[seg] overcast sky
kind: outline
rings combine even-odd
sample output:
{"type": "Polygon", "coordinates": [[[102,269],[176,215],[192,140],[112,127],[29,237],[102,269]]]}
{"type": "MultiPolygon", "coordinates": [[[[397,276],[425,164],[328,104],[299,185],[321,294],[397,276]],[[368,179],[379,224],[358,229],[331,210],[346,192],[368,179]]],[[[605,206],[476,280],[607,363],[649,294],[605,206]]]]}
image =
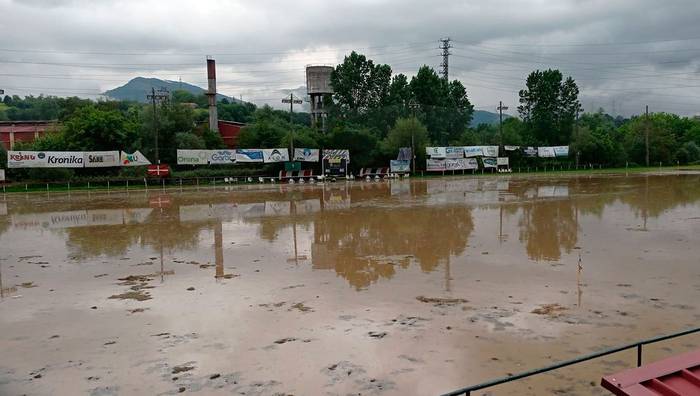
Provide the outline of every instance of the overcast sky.
{"type": "Polygon", "coordinates": [[[500,99],[510,106],[509,113],[516,113],[517,94],[530,70],[556,67],[575,78],[581,89],[580,99],[586,112],[602,107],[609,113],[627,115],[641,113],[647,103],[652,111],[664,111],[687,115],[700,114],[700,0],[575,0],[483,1],[347,0],[342,2],[301,0],[217,1],[167,0],[0,0],[0,88],[11,94],[41,94],[92,97],[138,76],[178,79],[206,87],[205,55],[216,57],[220,93],[259,103],[278,103],[283,90],[304,86],[304,64],[336,64],[353,48],[410,76],[423,64],[439,68],[438,38],[451,37],[450,78],[462,80],[475,108],[494,111],[500,99]]]}

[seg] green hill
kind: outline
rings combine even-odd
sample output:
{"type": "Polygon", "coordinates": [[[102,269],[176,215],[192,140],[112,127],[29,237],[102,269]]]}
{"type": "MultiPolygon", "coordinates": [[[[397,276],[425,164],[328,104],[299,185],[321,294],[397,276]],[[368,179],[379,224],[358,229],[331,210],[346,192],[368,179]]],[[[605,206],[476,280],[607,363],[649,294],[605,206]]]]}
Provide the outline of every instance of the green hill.
{"type": "MultiPolygon", "coordinates": [[[[471,127],[475,127],[481,124],[487,124],[491,125],[498,124],[499,120],[499,114],[492,112],[480,110],[474,110],[473,118],[470,124],[471,127]]],[[[504,114],[503,117],[504,120],[511,116],[504,114]]]]}
{"type": "MultiPolygon", "coordinates": [[[[153,78],[136,77],[122,86],[109,90],[104,93],[107,97],[118,100],[128,100],[140,102],[148,102],[146,96],[150,93],[152,88],[159,89],[164,88],[171,92],[175,90],[183,90],[196,95],[204,94],[206,90],[198,86],[183,82],[153,78]]],[[[239,100],[219,94],[217,94],[217,100],[219,101],[225,98],[229,100],[238,102],[239,100]]]]}

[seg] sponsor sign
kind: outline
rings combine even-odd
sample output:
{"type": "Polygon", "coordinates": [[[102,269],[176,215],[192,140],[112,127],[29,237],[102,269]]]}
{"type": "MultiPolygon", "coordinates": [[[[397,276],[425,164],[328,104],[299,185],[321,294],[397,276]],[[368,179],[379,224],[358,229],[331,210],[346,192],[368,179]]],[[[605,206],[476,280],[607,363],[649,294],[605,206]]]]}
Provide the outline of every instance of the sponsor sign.
{"type": "Polygon", "coordinates": [[[484,156],[489,157],[497,157],[498,155],[498,146],[482,146],[484,156]]]}
{"type": "Polygon", "coordinates": [[[461,158],[449,159],[449,158],[445,160],[445,170],[460,170],[467,169],[467,159],[465,158],[461,158]]]}
{"type": "Polygon", "coordinates": [[[0,169],[0,182],[2,182],[6,180],[5,170],[4,169],[0,169]]]}
{"type": "Polygon", "coordinates": [[[410,172],[410,161],[408,160],[391,160],[390,163],[390,171],[394,173],[405,173],[410,172]]]}
{"type": "Polygon", "coordinates": [[[507,157],[498,157],[497,160],[497,165],[500,166],[509,166],[509,158],[507,157]]]}
{"type": "Polygon", "coordinates": [[[397,160],[411,160],[412,158],[412,148],[408,147],[403,147],[399,149],[399,153],[397,157],[397,160]]]}
{"type": "Polygon", "coordinates": [[[474,157],[483,156],[484,154],[484,150],[483,152],[482,146],[465,146],[464,148],[463,146],[464,155],[467,157],[474,157]]]}
{"type": "Polygon", "coordinates": [[[483,161],[484,168],[496,168],[497,166],[497,158],[491,157],[485,157],[484,156],[483,161]]]}
{"type": "Polygon", "coordinates": [[[126,167],[137,166],[149,165],[152,163],[138,150],[130,154],[123,151],[121,152],[120,159],[121,165],[126,167]]]}
{"type": "Polygon", "coordinates": [[[8,168],[83,168],[83,152],[77,152],[27,151],[8,151],[8,168]]]}
{"type": "Polygon", "coordinates": [[[210,154],[210,150],[183,150],[177,149],[177,165],[206,165],[208,162],[210,154]]]}
{"type": "Polygon", "coordinates": [[[528,157],[536,157],[538,153],[538,152],[537,148],[533,147],[528,147],[523,150],[525,156],[528,157]]]}
{"type": "Polygon", "coordinates": [[[432,158],[445,158],[446,156],[446,147],[426,147],[426,154],[432,158]]]}
{"type": "Polygon", "coordinates": [[[236,149],[236,162],[263,162],[263,154],[262,150],[258,149],[236,149]]]}
{"type": "Polygon", "coordinates": [[[445,150],[445,158],[451,159],[458,158],[463,158],[464,156],[464,151],[462,147],[446,147],[445,150]]]}
{"type": "Polygon", "coordinates": [[[554,158],[555,156],[554,148],[552,147],[538,147],[538,157],[543,158],[554,158]]]}
{"type": "Polygon", "coordinates": [[[284,162],[289,161],[289,153],[288,149],[284,148],[276,148],[274,149],[262,149],[264,161],[265,163],[284,162]]]}
{"type": "Polygon", "coordinates": [[[507,151],[515,151],[519,149],[521,147],[519,146],[509,146],[507,145],[503,148],[507,151]]]}
{"type": "Polygon", "coordinates": [[[221,165],[226,164],[234,164],[236,161],[236,150],[209,150],[208,163],[211,164],[221,165]]]}
{"type": "Polygon", "coordinates": [[[568,157],[569,153],[569,146],[556,146],[552,148],[556,157],[568,157]]]}
{"type": "Polygon", "coordinates": [[[427,159],[426,160],[426,170],[429,171],[442,171],[446,170],[446,168],[445,159],[433,159],[429,158],[427,159]]]}
{"type": "Polygon", "coordinates": [[[53,168],[80,168],[84,167],[83,163],[84,157],[84,152],[39,152],[38,156],[45,155],[46,157],[46,167],[53,168]]]}
{"type": "Polygon", "coordinates": [[[83,159],[84,167],[88,168],[105,167],[116,167],[120,166],[120,156],[119,151],[100,151],[98,152],[85,152],[83,155],[83,159]]]}
{"type": "Polygon", "coordinates": [[[330,150],[323,150],[323,159],[325,160],[329,160],[333,159],[338,160],[344,160],[350,163],[350,159],[349,150],[345,149],[332,149],[330,150]]]}
{"type": "Polygon", "coordinates": [[[26,151],[8,151],[8,160],[7,164],[8,168],[40,167],[45,163],[45,157],[38,159],[38,152],[26,151]]]}
{"type": "Polygon", "coordinates": [[[318,162],[320,157],[320,149],[299,148],[295,148],[294,153],[294,161],[309,162],[318,162]]]}

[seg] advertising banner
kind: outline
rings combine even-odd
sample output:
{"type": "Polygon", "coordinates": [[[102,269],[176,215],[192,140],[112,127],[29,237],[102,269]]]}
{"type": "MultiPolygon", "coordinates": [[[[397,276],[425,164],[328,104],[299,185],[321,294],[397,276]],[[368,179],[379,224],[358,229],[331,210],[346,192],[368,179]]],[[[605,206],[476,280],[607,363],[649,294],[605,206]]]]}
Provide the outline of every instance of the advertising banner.
{"type": "Polygon", "coordinates": [[[236,155],[236,162],[263,162],[263,154],[262,150],[258,149],[237,149],[235,153],[236,155]]]}
{"type": "Polygon", "coordinates": [[[403,147],[399,149],[399,154],[398,152],[397,160],[411,160],[412,158],[412,148],[408,147],[403,147]]]}
{"type": "Polygon", "coordinates": [[[534,147],[528,147],[523,150],[525,156],[528,157],[536,157],[538,153],[538,150],[534,147]]]}
{"type": "Polygon", "coordinates": [[[408,160],[391,160],[390,163],[390,171],[393,173],[405,173],[410,172],[410,161],[408,160]]]}
{"type": "Polygon", "coordinates": [[[538,157],[543,158],[554,158],[555,156],[554,148],[552,147],[538,147],[538,157]]]}
{"type": "Polygon", "coordinates": [[[507,157],[498,157],[497,160],[497,165],[500,166],[509,166],[509,158],[507,157]]]}
{"type": "Polygon", "coordinates": [[[208,160],[209,164],[219,165],[232,164],[236,163],[236,150],[209,150],[208,154],[208,160]]]}
{"type": "Polygon", "coordinates": [[[442,171],[446,170],[446,168],[445,159],[432,159],[428,158],[427,160],[426,158],[426,170],[429,171],[442,171]]]}
{"type": "Polygon", "coordinates": [[[483,152],[482,146],[463,146],[464,154],[467,157],[477,157],[485,155],[484,154],[484,150],[483,152]]]}
{"type": "Polygon", "coordinates": [[[84,152],[46,152],[39,152],[38,156],[45,155],[47,162],[46,167],[53,168],[83,168],[84,152]]]}
{"type": "Polygon", "coordinates": [[[126,167],[150,165],[152,163],[138,150],[131,154],[121,151],[120,159],[121,165],[126,167]]]}
{"type": "Polygon", "coordinates": [[[568,157],[569,153],[569,146],[556,146],[551,148],[553,149],[556,157],[568,157]]]}
{"type": "Polygon", "coordinates": [[[263,149],[263,154],[264,162],[267,163],[281,162],[285,162],[289,161],[289,150],[285,148],[277,148],[273,149],[263,149]]]}
{"type": "Polygon", "coordinates": [[[30,168],[45,167],[47,162],[46,156],[42,153],[41,157],[39,156],[39,152],[31,151],[8,151],[8,157],[7,168],[30,168]]]}
{"type": "Polygon", "coordinates": [[[482,146],[484,156],[491,157],[497,157],[498,155],[498,146],[482,146]]]}
{"type": "Polygon", "coordinates": [[[503,148],[507,151],[515,151],[519,149],[521,147],[519,146],[509,146],[507,145],[503,148]]]}
{"type": "Polygon", "coordinates": [[[467,169],[467,158],[456,158],[454,159],[446,159],[445,162],[445,170],[462,170],[467,169]]]}
{"type": "Polygon", "coordinates": [[[426,154],[432,158],[445,158],[446,156],[446,148],[444,147],[426,147],[426,154]]]}
{"type": "Polygon", "coordinates": [[[185,150],[177,149],[177,165],[207,165],[209,156],[210,155],[209,150],[185,150]]]}
{"type": "Polygon", "coordinates": [[[334,159],[345,160],[350,163],[350,159],[349,150],[345,149],[330,149],[328,150],[323,150],[323,159],[334,159]]]}
{"type": "Polygon", "coordinates": [[[496,168],[497,166],[497,158],[491,157],[485,157],[484,156],[483,161],[484,168],[496,168]]]}
{"type": "Polygon", "coordinates": [[[2,182],[6,180],[5,170],[4,169],[0,169],[0,182],[2,182]]]}
{"type": "Polygon", "coordinates": [[[83,159],[84,167],[88,168],[107,167],[116,167],[120,166],[120,158],[119,151],[97,151],[95,152],[85,152],[83,155],[83,159]]]}
{"type": "Polygon", "coordinates": [[[309,162],[318,162],[320,157],[320,149],[298,148],[294,148],[294,161],[309,162]]]}
{"type": "Polygon", "coordinates": [[[445,147],[445,158],[452,159],[459,158],[463,158],[464,156],[464,151],[462,147],[445,147]]]}

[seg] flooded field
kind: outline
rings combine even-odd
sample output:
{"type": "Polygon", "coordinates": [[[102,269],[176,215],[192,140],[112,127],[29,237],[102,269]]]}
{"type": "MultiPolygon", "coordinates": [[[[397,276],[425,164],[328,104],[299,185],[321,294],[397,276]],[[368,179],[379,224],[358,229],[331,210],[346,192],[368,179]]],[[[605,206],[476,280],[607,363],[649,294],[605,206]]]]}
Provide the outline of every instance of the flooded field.
{"type": "MultiPolygon", "coordinates": [[[[700,324],[700,174],[667,174],[663,175],[460,178],[322,185],[258,185],[209,190],[14,195],[0,196],[0,395],[165,395],[178,393],[268,395],[433,395],[617,345],[700,324]]],[[[629,351],[477,394],[605,394],[599,384],[601,376],[633,366],[637,355],[629,351]]],[[[646,348],[644,358],[652,360],[700,346],[700,336],[690,336],[646,348]]]]}

